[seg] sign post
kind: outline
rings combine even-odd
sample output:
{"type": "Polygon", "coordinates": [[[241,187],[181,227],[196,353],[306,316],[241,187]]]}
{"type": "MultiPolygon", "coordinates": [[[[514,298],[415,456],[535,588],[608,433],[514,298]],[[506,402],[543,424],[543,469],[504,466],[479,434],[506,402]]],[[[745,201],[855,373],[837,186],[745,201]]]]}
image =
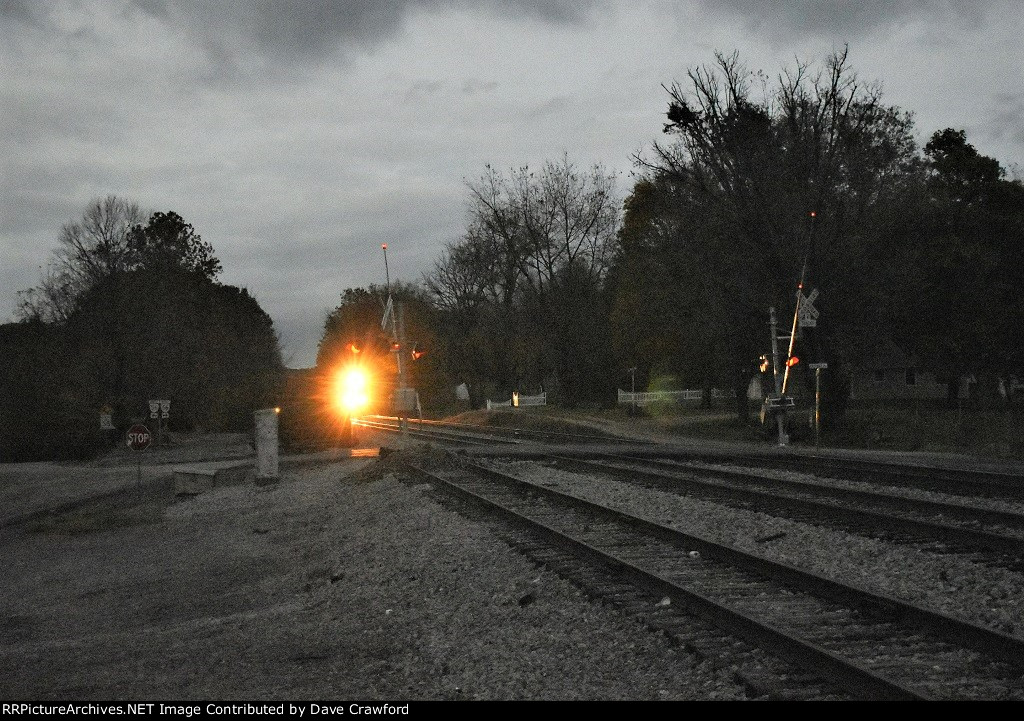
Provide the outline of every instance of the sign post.
{"type": "Polygon", "coordinates": [[[162,445],[162,433],[163,419],[169,419],[170,400],[149,400],[150,418],[157,420],[157,446],[162,445]]]}
{"type": "Polygon", "coordinates": [[[635,374],[637,370],[636,366],[629,368],[629,372],[631,376],[631,415],[634,416],[638,415],[635,394],[635,374]]]}
{"type": "Polygon", "coordinates": [[[827,363],[813,363],[808,366],[815,371],[815,407],[814,420],[815,442],[816,448],[820,446],[820,410],[821,388],[821,371],[828,368],[827,363]]]}
{"type": "MultiPolygon", "coordinates": [[[[149,446],[152,440],[152,436],[148,428],[142,424],[135,424],[128,429],[126,436],[126,443],[133,451],[140,452],[146,450],[149,446]]],[[[141,485],[141,456],[137,456],[137,485],[141,485]]]]}

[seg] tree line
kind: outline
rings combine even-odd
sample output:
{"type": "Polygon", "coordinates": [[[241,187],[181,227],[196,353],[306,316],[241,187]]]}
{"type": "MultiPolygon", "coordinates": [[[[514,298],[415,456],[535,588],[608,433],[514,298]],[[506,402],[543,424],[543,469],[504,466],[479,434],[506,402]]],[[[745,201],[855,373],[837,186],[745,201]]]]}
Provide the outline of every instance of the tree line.
{"type": "Polygon", "coordinates": [[[113,196],[91,202],[80,220],[62,227],[58,247],[38,286],[22,293],[18,321],[0,327],[0,455],[5,461],[86,457],[118,440],[119,433],[100,429],[100,411],[108,411],[117,430],[147,418],[149,399],[171,400],[171,429],[250,430],[253,409],[274,404],[284,369],[272,321],[246,290],[217,282],[222,267],[209,244],[175,212],[154,212],[146,220],[135,203],[113,196]]]}
{"type": "MultiPolygon", "coordinates": [[[[768,308],[776,307],[783,327],[791,323],[798,280],[820,292],[818,325],[801,332],[798,349],[803,361],[828,362],[826,420],[841,415],[849,396],[851,373],[887,340],[948,385],[953,399],[961,376],[974,376],[982,399],[993,399],[1000,378],[1024,377],[1024,262],[1018,248],[1024,235],[1024,186],[992,158],[979,154],[961,130],[940,129],[919,147],[911,113],[885,102],[879,86],[859,79],[843,49],[819,64],[800,62],[773,78],[748,69],[736,54],[716,53],[714,63],[690,69],[686,81],[666,85],[665,138],[635,157],[632,189],[624,199],[616,193],[616,177],[599,165],[580,170],[567,157],[502,173],[488,166],[480,178],[469,182],[466,232],[449,244],[421,285],[432,307],[438,357],[433,384],[468,383],[474,407],[486,399],[544,390],[560,404],[613,403],[615,386],[625,387],[633,367],[641,389],[672,377],[685,387],[736,389],[740,417],[747,416],[746,390],[761,355],[769,352],[768,308]]],[[[341,329],[329,320],[324,343],[341,329]]]]}

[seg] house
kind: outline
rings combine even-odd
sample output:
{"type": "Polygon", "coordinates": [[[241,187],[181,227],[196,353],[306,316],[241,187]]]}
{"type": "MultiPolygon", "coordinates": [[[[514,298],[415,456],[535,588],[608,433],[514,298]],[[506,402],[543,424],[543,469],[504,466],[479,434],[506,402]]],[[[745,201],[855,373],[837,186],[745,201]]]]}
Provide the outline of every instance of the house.
{"type": "MultiPolygon", "coordinates": [[[[938,399],[945,399],[947,395],[947,383],[937,381],[934,373],[923,370],[917,357],[906,353],[890,339],[882,339],[861,357],[851,375],[851,398],[859,400],[938,399]]],[[[963,377],[960,384],[959,397],[967,399],[971,378],[963,377]]]]}

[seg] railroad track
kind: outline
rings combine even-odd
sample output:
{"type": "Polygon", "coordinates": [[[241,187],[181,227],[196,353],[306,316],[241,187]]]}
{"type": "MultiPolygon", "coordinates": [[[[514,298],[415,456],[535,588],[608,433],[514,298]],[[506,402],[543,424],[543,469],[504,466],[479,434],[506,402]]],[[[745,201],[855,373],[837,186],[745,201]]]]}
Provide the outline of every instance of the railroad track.
{"type": "Polygon", "coordinates": [[[924,544],[932,552],[970,554],[976,562],[1024,572],[1024,514],[906,497],[878,491],[854,490],[806,480],[797,481],[767,477],[752,471],[738,471],[703,467],[697,468],[646,458],[610,456],[597,460],[551,456],[549,461],[565,469],[606,475],[621,481],[675,494],[688,495],[735,507],[762,512],[816,525],[834,527],[895,542],[924,544]]]}
{"type": "Polygon", "coordinates": [[[695,461],[804,472],[809,474],[897,488],[911,488],[961,496],[1010,500],[1024,500],[1024,476],[1009,473],[975,469],[942,467],[848,458],[830,455],[791,453],[741,454],[725,454],[719,451],[700,451],[689,449],[659,449],[651,454],[661,458],[679,461],[695,461]]]}
{"type": "MultiPolygon", "coordinates": [[[[408,423],[408,429],[420,431],[426,434],[434,432],[440,437],[449,439],[453,443],[462,440],[470,444],[482,437],[516,443],[529,439],[565,443],[578,443],[591,444],[598,443],[651,445],[649,441],[630,439],[614,436],[501,426],[483,426],[425,419],[411,419],[408,423]]],[[[369,416],[360,419],[355,423],[380,430],[395,432],[399,430],[397,418],[386,416],[369,416]]]]}
{"type": "MultiPolygon", "coordinates": [[[[1024,514],[953,503],[906,497],[882,490],[857,490],[810,480],[795,480],[766,477],[753,468],[738,470],[703,465],[698,468],[682,465],[697,458],[706,464],[708,455],[667,450],[668,459],[653,457],[660,449],[646,448],[641,452],[614,454],[584,451],[602,460],[551,454],[541,449],[533,454],[538,460],[552,462],[564,468],[607,474],[621,480],[678,494],[685,494],[744,509],[760,511],[802,522],[833,527],[892,542],[917,544],[934,553],[970,555],[975,562],[1024,572],[1024,514]]],[[[420,433],[420,437],[450,443],[475,445],[490,444],[503,440],[466,432],[469,427],[434,421],[423,431],[417,422],[410,423],[410,433],[420,433]]],[[[805,459],[788,456],[784,459],[766,456],[767,466],[778,467],[780,460],[796,460],[801,468],[805,459]]],[[[373,428],[396,431],[396,424],[372,420],[373,428]]],[[[857,464],[860,473],[873,464],[857,464]]],[[[843,473],[848,466],[841,461],[837,467],[843,473]]],[[[968,471],[960,471],[966,479],[971,477],[968,471]]],[[[944,482],[953,482],[949,471],[944,482]]],[[[559,433],[559,441],[569,435],[559,433]]],[[[921,469],[911,468],[912,476],[921,469]]],[[[719,455],[709,456],[721,462],[719,455]]]]}
{"type": "MultiPolygon", "coordinates": [[[[804,669],[803,675],[790,675],[779,682],[784,688],[803,683],[811,688],[839,687],[859,698],[912,699],[951,698],[1024,699],[1024,642],[1014,637],[725,546],[479,466],[468,464],[459,469],[433,472],[413,467],[413,473],[492,511],[555,548],[555,557],[576,559],[569,576],[594,576],[594,567],[611,571],[611,600],[634,598],[638,589],[671,600],[659,610],[669,614],[680,608],[712,620],[713,624],[804,669]]],[[[662,618],[671,630],[685,626],[684,619],[662,618]]]]}
{"type": "MultiPolygon", "coordinates": [[[[417,420],[409,420],[405,431],[410,437],[430,441],[453,445],[489,445],[500,444],[505,445],[521,443],[517,439],[491,435],[484,433],[469,433],[458,430],[450,430],[444,427],[436,427],[417,420]]],[[[376,417],[353,419],[353,425],[368,429],[396,433],[401,433],[402,429],[396,419],[380,420],[376,417]]]]}

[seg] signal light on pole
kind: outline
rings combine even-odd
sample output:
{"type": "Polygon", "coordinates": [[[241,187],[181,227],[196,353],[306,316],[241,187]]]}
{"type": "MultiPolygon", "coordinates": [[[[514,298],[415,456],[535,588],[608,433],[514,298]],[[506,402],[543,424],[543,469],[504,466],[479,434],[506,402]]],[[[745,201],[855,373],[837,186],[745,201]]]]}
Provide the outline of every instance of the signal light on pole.
{"type": "Polygon", "coordinates": [[[761,355],[759,359],[760,363],[759,364],[759,369],[762,373],[766,372],[769,366],[769,361],[766,355],[761,355]]]}
{"type": "Polygon", "coordinates": [[[799,362],[799,358],[796,356],[791,356],[786,362],[786,366],[791,367],[796,366],[799,362]]]}
{"type": "Polygon", "coordinates": [[[411,354],[413,360],[418,360],[424,356],[426,351],[419,348],[418,344],[414,344],[411,354]]]}
{"type": "Polygon", "coordinates": [[[349,343],[347,347],[353,354],[358,354],[362,351],[361,350],[355,343],[349,343]]]}

